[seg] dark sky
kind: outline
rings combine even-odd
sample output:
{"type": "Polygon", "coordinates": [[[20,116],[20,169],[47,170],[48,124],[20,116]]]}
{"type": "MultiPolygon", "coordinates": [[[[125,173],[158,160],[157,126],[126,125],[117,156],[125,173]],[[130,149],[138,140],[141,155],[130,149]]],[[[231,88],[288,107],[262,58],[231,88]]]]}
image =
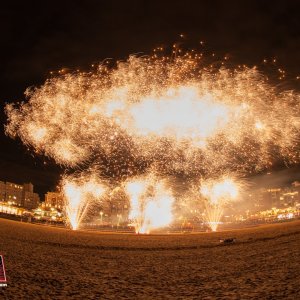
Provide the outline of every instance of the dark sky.
{"type": "MultiPolygon", "coordinates": [[[[28,86],[39,85],[49,76],[49,72],[64,67],[86,69],[93,63],[99,62],[106,58],[123,59],[130,54],[140,52],[147,54],[156,46],[169,46],[178,40],[181,33],[185,34],[184,43],[198,47],[200,41],[205,40],[204,50],[224,54],[229,54],[235,62],[244,63],[249,65],[260,64],[264,58],[276,58],[280,67],[284,68],[290,76],[291,82],[300,72],[300,1],[292,0],[271,1],[267,0],[219,1],[210,0],[180,1],[173,0],[157,1],[108,1],[96,0],[45,1],[6,1],[6,4],[1,4],[0,17],[1,43],[1,70],[0,77],[1,123],[6,123],[3,109],[5,102],[24,100],[23,93],[28,86]]],[[[52,164],[43,165],[43,158],[33,158],[20,141],[14,141],[4,136],[2,125],[0,136],[1,140],[0,157],[0,180],[9,180],[19,182],[32,181],[38,192],[43,193],[55,186],[60,170],[52,164]]]]}

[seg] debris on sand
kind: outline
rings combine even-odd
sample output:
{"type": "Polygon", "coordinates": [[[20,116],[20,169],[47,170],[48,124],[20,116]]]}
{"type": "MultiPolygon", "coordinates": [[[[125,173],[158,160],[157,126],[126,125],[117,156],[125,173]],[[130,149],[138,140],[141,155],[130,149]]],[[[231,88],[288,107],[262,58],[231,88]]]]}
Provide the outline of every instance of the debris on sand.
{"type": "Polygon", "coordinates": [[[236,238],[226,238],[224,239],[220,239],[220,243],[225,244],[231,244],[236,242],[236,238]]]}

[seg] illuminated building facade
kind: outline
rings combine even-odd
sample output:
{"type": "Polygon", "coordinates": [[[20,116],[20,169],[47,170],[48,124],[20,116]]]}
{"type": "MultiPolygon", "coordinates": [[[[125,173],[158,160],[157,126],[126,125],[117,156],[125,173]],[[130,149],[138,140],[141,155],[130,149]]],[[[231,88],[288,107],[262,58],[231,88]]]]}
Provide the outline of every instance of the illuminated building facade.
{"type": "Polygon", "coordinates": [[[10,182],[8,182],[0,181],[0,201],[9,203],[11,205],[22,207],[29,209],[32,209],[38,207],[40,200],[39,195],[33,191],[33,185],[30,183],[26,183],[22,185],[10,182]]]}
{"type": "Polygon", "coordinates": [[[47,194],[45,196],[45,206],[48,207],[53,207],[58,209],[62,209],[64,205],[64,199],[61,193],[57,192],[47,192],[47,194]]]}
{"type": "Polygon", "coordinates": [[[29,209],[33,209],[39,206],[40,200],[39,196],[38,194],[33,192],[33,186],[30,182],[29,184],[24,184],[23,195],[23,205],[24,207],[29,209]]]}

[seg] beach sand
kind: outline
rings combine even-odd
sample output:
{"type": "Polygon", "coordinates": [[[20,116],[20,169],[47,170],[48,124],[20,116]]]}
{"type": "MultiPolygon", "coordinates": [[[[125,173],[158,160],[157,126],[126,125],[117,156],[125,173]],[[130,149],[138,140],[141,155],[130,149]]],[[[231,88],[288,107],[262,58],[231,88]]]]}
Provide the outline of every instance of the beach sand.
{"type": "Polygon", "coordinates": [[[7,279],[7,287],[0,287],[0,299],[11,299],[185,299],[300,299],[300,221],[295,221],[236,230],[212,233],[156,235],[111,234],[83,231],[73,231],[66,229],[23,223],[0,218],[0,253],[4,257],[7,279]],[[226,245],[219,243],[220,238],[236,237],[236,243],[226,245]]]}

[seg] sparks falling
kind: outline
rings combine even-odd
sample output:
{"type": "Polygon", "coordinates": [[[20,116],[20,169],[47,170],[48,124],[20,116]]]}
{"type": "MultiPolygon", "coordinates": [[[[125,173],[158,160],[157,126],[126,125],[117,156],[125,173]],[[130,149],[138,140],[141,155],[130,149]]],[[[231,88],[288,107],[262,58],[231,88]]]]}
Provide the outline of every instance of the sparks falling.
{"type": "MultiPolygon", "coordinates": [[[[214,178],[218,175],[233,174],[245,175],[270,168],[279,161],[286,164],[299,162],[299,111],[299,94],[292,91],[280,91],[274,86],[255,68],[215,69],[203,66],[201,56],[187,54],[175,57],[131,57],[126,61],[118,63],[113,69],[104,64],[100,65],[96,71],[88,73],[83,72],[71,73],[48,79],[42,87],[26,90],[28,102],[17,105],[9,104],[5,107],[8,118],[6,134],[14,138],[19,137],[24,144],[70,170],[96,170],[93,175],[99,178],[106,178],[119,183],[126,182],[137,176],[145,176],[153,170],[162,177],[179,176],[186,178],[214,178]]],[[[71,224],[78,224],[78,211],[85,211],[86,194],[81,187],[63,182],[64,189],[73,212],[68,213],[71,224]]],[[[140,195],[144,190],[144,183],[137,183],[127,187],[131,197],[132,215],[140,204],[140,195]]],[[[149,204],[149,211],[155,211],[158,206],[149,204]]],[[[164,202],[170,202],[166,196],[164,202]]]]}
{"type": "Polygon", "coordinates": [[[223,216],[224,206],[229,202],[236,199],[239,193],[240,185],[230,177],[225,177],[218,180],[210,180],[206,182],[202,183],[201,189],[201,193],[206,199],[205,208],[206,206],[205,213],[206,219],[208,224],[212,231],[216,231],[222,217],[223,216]]]}
{"type": "Polygon", "coordinates": [[[150,177],[141,179],[133,179],[126,183],[126,190],[130,198],[130,211],[129,218],[135,228],[136,233],[144,233],[149,234],[151,230],[167,226],[171,223],[173,218],[172,213],[172,206],[174,202],[174,199],[171,193],[164,183],[159,182],[150,177]]]}
{"type": "Polygon", "coordinates": [[[78,229],[82,221],[85,216],[92,201],[99,201],[105,190],[104,185],[98,181],[94,176],[90,177],[86,176],[83,178],[64,177],[62,184],[62,188],[65,199],[66,214],[68,218],[71,228],[74,230],[78,229]]]}

